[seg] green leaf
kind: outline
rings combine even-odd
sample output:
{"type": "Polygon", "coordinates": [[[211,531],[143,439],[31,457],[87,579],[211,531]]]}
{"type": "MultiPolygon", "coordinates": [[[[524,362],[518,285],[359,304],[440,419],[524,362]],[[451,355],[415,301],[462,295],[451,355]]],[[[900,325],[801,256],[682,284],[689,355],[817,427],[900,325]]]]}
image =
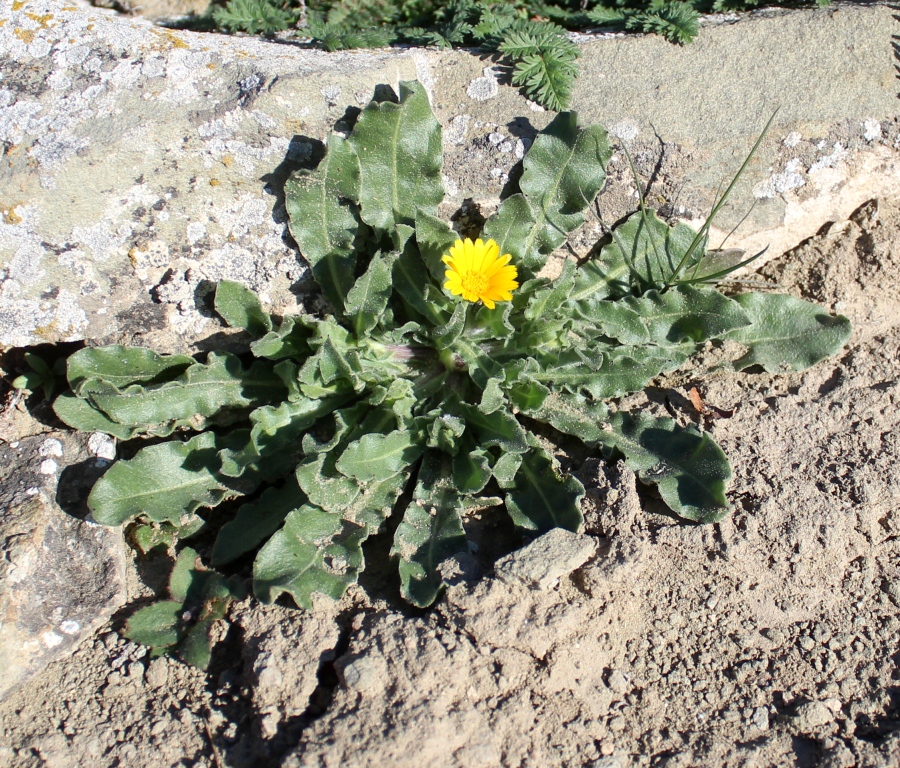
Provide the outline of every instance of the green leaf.
{"type": "Polygon", "coordinates": [[[172,441],[143,448],[133,459],[117,461],[95,484],[88,498],[88,504],[97,522],[106,525],[119,525],[142,514],[155,521],[177,522],[183,514],[192,512],[200,507],[212,507],[235,493],[221,482],[217,472],[219,463],[216,436],[210,432],[205,432],[184,443],[172,441]]]}
{"type": "Polygon", "coordinates": [[[461,494],[476,494],[481,492],[490,480],[492,475],[489,460],[489,455],[483,448],[473,447],[474,443],[470,439],[467,443],[468,450],[464,448],[458,451],[453,459],[452,474],[454,484],[461,494]]]}
{"type": "Polygon", "coordinates": [[[445,349],[451,346],[465,331],[469,305],[468,302],[458,302],[455,306],[453,313],[446,324],[436,327],[431,334],[433,345],[436,349],[445,349]]]}
{"type": "Polygon", "coordinates": [[[337,461],[336,469],[344,475],[362,482],[387,480],[415,461],[422,454],[422,446],[417,435],[407,430],[396,430],[387,434],[366,434],[360,439],[350,443],[337,461]]]}
{"type": "Polygon", "coordinates": [[[481,412],[485,414],[491,414],[507,404],[506,397],[502,388],[500,380],[496,378],[490,378],[482,393],[481,401],[478,407],[481,412]]]}
{"type": "Polygon", "coordinates": [[[286,316],[276,328],[251,344],[251,350],[255,356],[275,360],[280,360],[287,357],[302,358],[306,357],[310,352],[308,341],[312,334],[317,321],[311,318],[296,316],[286,316]]]}
{"type": "Polygon", "coordinates": [[[603,248],[597,256],[581,265],[578,269],[573,290],[569,300],[580,309],[583,301],[585,306],[608,297],[617,298],[624,296],[630,292],[630,269],[620,249],[603,248]]]}
{"type": "Polygon", "coordinates": [[[801,371],[834,354],[845,345],[852,331],[851,323],[846,317],[829,315],[819,306],[788,295],[748,293],[735,296],[734,300],[744,309],[752,321],[752,325],[730,332],[727,337],[748,347],[748,352],[732,364],[737,371],[759,364],[768,372],[801,371]]]}
{"type": "Polygon", "coordinates": [[[336,134],[329,136],[326,155],[315,171],[300,170],[294,173],[285,185],[285,203],[289,218],[289,229],[326,297],[335,308],[342,308],[347,294],[352,286],[356,259],[354,243],[360,228],[357,205],[359,198],[360,168],[358,159],[352,145],[336,134]]]}
{"type": "Polygon", "coordinates": [[[670,418],[658,418],[643,414],[620,412],[610,416],[610,430],[602,438],[603,445],[622,454],[628,466],[635,471],[644,483],[656,483],[663,499],[674,512],[684,518],[704,523],[720,521],[731,509],[725,496],[725,490],[732,473],[727,457],[707,433],[698,431],[695,426],[683,427],[670,418]]]}
{"type": "Polygon", "coordinates": [[[443,284],[445,278],[446,266],[441,259],[460,237],[446,222],[421,210],[417,211],[415,226],[416,241],[420,251],[422,259],[432,276],[439,284],[443,284]]]}
{"type": "Polygon", "coordinates": [[[549,253],[564,242],[566,234],[580,226],[584,220],[582,211],[591,205],[606,179],[606,166],[611,155],[606,132],[601,126],[592,126],[584,130],[578,129],[576,112],[562,112],[539,134],[523,161],[524,171],[519,183],[522,199],[515,195],[505,200],[496,214],[485,223],[484,234],[498,241],[502,253],[512,253],[514,263],[519,269],[520,283],[539,271],[549,253]]]}
{"type": "Polygon", "coordinates": [[[40,373],[30,372],[15,378],[11,384],[12,388],[17,389],[25,389],[34,391],[43,386],[45,382],[44,378],[40,373]]]}
{"type": "Polygon", "coordinates": [[[283,529],[275,533],[258,553],[254,563],[253,575],[255,595],[264,603],[271,603],[283,592],[290,594],[299,607],[311,610],[313,606],[312,595],[318,593],[337,600],[356,579],[364,564],[361,544],[369,534],[367,528],[343,521],[339,515],[331,514],[311,505],[305,505],[287,516],[283,529]]]}
{"type": "Polygon", "coordinates": [[[203,618],[196,622],[187,632],[179,645],[177,652],[184,662],[204,671],[208,668],[211,658],[211,645],[210,634],[216,619],[212,618],[203,618]]]}
{"type": "Polygon", "coordinates": [[[53,404],[54,412],[63,422],[74,429],[86,432],[102,432],[123,440],[131,439],[141,430],[137,427],[131,427],[118,424],[96,408],[88,401],[78,397],[70,391],[66,391],[57,397],[53,404]]]}
{"type": "Polygon", "coordinates": [[[166,548],[174,546],[179,540],[191,537],[205,527],[206,523],[202,518],[195,514],[183,515],[177,525],[166,522],[136,525],[130,533],[131,540],[142,554],[146,554],[157,547],[162,546],[166,548]]]}
{"type": "Polygon", "coordinates": [[[274,373],[269,363],[262,361],[255,362],[250,368],[244,369],[237,357],[229,353],[212,352],[209,356],[207,364],[194,363],[179,379],[156,385],[135,384],[122,390],[99,380],[90,380],[83,385],[83,392],[96,407],[117,423],[149,430],[161,425],[173,425],[180,422],[202,428],[208,419],[223,410],[257,406],[282,398],[285,393],[284,385],[274,373]]]}
{"type": "Polygon", "coordinates": [[[133,641],[154,648],[165,648],[177,645],[182,635],[182,615],[184,611],[183,604],[177,601],[160,601],[140,609],[127,620],[123,635],[133,641]]]}
{"type": "Polygon", "coordinates": [[[86,382],[100,381],[120,390],[133,384],[157,384],[175,379],[196,362],[193,358],[183,355],[162,355],[145,348],[113,345],[102,347],[88,347],[73,353],[67,360],[67,376],[70,387],[76,395],[81,396],[86,382]]]}
{"type": "Polygon", "coordinates": [[[341,509],[343,519],[366,527],[369,533],[375,533],[380,529],[384,521],[391,515],[395,503],[407,484],[412,470],[411,466],[405,468],[400,472],[384,481],[367,483],[353,501],[341,509]]]}
{"type": "Polygon", "coordinates": [[[392,554],[399,556],[399,570],[401,581],[401,593],[406,600],[419,607],[431,605],[437,597],[444,584],[439,569],[444,560],[469,550],[460,515],[462,506],[459,496],[450,481],[452,459],[438,451],[427,451],[423,460],[413,497],[395,533],[392,554]]]}
{"type": "Polygon", "coordinates": [[[182,603],[188,602],[189,594],[191,598],[189,602],[196,603],[199,599],[207,575],[197,570],[196,566],[198,554],[193,548],[185,547],[177,556],[169,581],[169,591],[172,598],[182,603]]]}
{"type": "Polygon", "coordinates": [[[518,453],[502,453],[496,459],[492,468],[492,476],[496,479],[499,486],[504,489],[514,488],[515,484],[515,478],[518,472],[522,462],[522,454],[518,453]]]}
{"type": "Polygon", "coordinates": [[[530,203],[521,192],[504,199],[497,212],[487,219],[481,235],[485,240],[489,238],[495,240],[500,248],[501,255],[509,253],[512,257],[511,263],[518,268],[518,280],[520,284],[540,270],[547,256],[564,243],[566,238],[566,232],[545,225],[544,219],[538,208],[530,203]]]}
{"type": "Polygon", "coordinates": [[[389,233],[398,224],[415,225],[418,210],[434,214],[444,195],[440,172],[443,160],[440,123],[433,116],[426,91],[417,81],[400,82],[399,104],[392,101],[372,101],[360,114],[349,141],[358,154],[361,173],[359,197],[362,219],[380,233],[389,233]]]}
{"type": "Polygon", "coordinates": [[[522,453],[528,450],[527,434],[513,415],[507,411],[497,411],[490,414],[486,414],[479,410],[477,406],[466,403],[459,403],[457,407],[460,415],[465,419],[468,426],[472,428],[477,436],[479,445],[486,447],[498,446],[504,450],[513,453],[522,453]]]}
{"type": "Polygon", "coordinates": [[[604,425],[610,415],[606,404],[592,401],[578,394],[552,393],[539,407],[526,411],[530,417],[548,424],[563,433],[574,436],[585,442],[599,442],[605,438],[606,432],[604,425]]]}
{"type": "Polygon", "coordinates": [[[751,320],[738,303],[712,288],[681,285],[664,292],[650,290],[640,297],[627,297],[615,302],[609,301],[596,302],[590,309],[582,313],[604,335],[618,340],[624,344],[641,344],[678,345],[688,342],[700,343],[723,335],[733,330],[749,325],[751,320]]]}
{"type": "Polygon", "coordinates": [[[393,289],[392,278],[392,265],[400,253],[385,255],[379,253],[373,257],[366,271],[356,282],[348,293],[345,303],[345,313],[358,340],[368,335],[378,324],[384,312],[393,289]]]}
{"type": "Polygon", "coordinates": [[[560,387],[571,392],[586,392],[597,400],[620,396],[643,389],[655,376],[678,367],[687,359],[687,354],[682,348],[623,347],[608,349],[602,353],[602,359],[596,367],[582,364],[554,369],[550,367],[533,375],[536,380],[546,382],[552,387],[560,387]]]}
{"type": "Polygon", "coordinates": [[[221,280],[217,287],[215,297],[215,307],[216,311],[230,327],[242,328],[254,336],[262,336],[272,330],[272,322],[270,316],[264,311],[257,295],[252,291],[240,283],[226,280],[221,280]]]}
{"type": "Polygon", "coordinates": [[[570,294],[574,286],[576,267],[574,262],[567,259],[563,264],[562,272],[556,279],[545,288],[536,291],[530,296],[524,311],[524,318],[531,323],[536,324],[547,318],[555,316],[561,308],[568,304],[570,294]]]}
{"type": "Polygon", "coordinates": [[[218,567],[233,561],[250,551],[266,540],[279,529],[288,514],[306,503],[307,498],[298,485],[295,477],[289,477],[281,488],[269,488],[257,499],[240,507],[234,519],[222,526],[216,538],[211,555],[212,566],[218,567]]]}
{"type": "Polygon", "coordinates": [[[465,420],[445,413],[433,419],[428,428],[428,439],[426,443],[429,447],[436,448],[452,456],[456,455],[460,448],[461,440],[465,430],[465,420]]]}
{"type": "Polygon", "coordinates": [[[683,258],[691,249],[697,234],[692,228],[680,222],[672,228],[652,211],[647,210],[634,213],[624,222],[612,230],[613,240],[600,251],[599,260],[612,265],[628,264],[634,280],[642,292],[653,288],[662,289],[674,282],[686,271],[690,271],[703,258],[707,237],[703,237],[687,259],[683,258]]]}
{"type": "Polygon", "coordinates": [[[560,476],[554,467],[552,457],[540,448],[534,448],[522,456],[522,461],[515,478],[515,485],[506,495],[506,506],[511,518],[519,529],[542,533],[556,527],[577,531],[584,522],[580,509],[580,502],[584,495],[584,488],[578,480],[570,475],[560,476]]]}
{"type": "Polygon", "coordinates": [[[53,373],[47,363],[39,356],[30,352],[26,352],[23,357],[27,365],[35,372],[46,378],[52,378],[53,373]]]}
{"type": "Polygon", "coordinates": [[[417,251],[408,247],[394,263],[393,276],[393,285],[406,305],[416,313],[415,317],[426,318],[433,326],[442,326],[447,323],[454,308],[446,295],[435,285],[427,268],[417,251]]]}
{"type": "Polygon", "coordinates": [[[354,479],[343,476],[334,469],[338,454],[325,452],[309,457],[297,467],[296,474],[298,483],[311,502],[329,512],[339,513],[356,500],[360,493],[360,486],[354,479]]]}

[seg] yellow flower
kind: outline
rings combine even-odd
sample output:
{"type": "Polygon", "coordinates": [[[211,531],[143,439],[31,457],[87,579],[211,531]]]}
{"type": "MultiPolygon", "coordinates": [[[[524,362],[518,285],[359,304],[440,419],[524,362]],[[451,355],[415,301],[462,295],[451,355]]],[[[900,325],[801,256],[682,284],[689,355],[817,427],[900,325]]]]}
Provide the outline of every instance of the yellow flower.
{"type": "Polygon", "coordinates": [[[492,238],[485,243],[479,238],[473,243],[470,238],[463,240],[457,240],[442,259],[448,268],[445,273],[446,281],[443,287],[452,293],[470,302],[481,301],[489,309],[494,309],[496,302],[512,300],[512,290],[519,288],[517,267],[508,264],[512,255],[506,254],[501,256],[499,246],[492,238]]]}

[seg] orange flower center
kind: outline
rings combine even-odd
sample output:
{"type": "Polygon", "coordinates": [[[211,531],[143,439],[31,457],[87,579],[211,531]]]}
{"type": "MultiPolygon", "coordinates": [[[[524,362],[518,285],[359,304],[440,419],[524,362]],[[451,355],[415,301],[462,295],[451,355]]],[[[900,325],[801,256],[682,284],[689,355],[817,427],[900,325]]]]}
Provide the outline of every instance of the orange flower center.
{"type": "Polygon", "coordinates": [[[489,286],[489,280],[481,271],[469,271],[462,277],[461,284],[464,291],[481,296],[486,291],[489,286]]]}

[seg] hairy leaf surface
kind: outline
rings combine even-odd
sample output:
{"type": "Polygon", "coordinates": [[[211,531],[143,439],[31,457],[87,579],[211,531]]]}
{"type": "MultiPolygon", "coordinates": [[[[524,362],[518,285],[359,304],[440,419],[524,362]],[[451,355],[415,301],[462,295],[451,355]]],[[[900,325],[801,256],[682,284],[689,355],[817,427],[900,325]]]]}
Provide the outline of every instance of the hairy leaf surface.
{"type": "Polygon", "coordinates": [[[143,448],[133,459],[117,461],[95,484],[88,498],[88,504],[97,522],[106,525],[120,525],[142,514],[155,521],[177,522],[181,516],[204,506],[214,506],[227,497],[235,495],[223,481],[218,472],[219,463],[217,439],[214,433],[204,432],[184,443],[172,441],[143,448]]]}
{"type": "Polygon", "coordinates": [[[406,600],[419,607],[425,607],[434,602],[444,584],[438,568],[445,560],[469,550],[461,519],[462,504],[458,493],[451,483],[451,459],[436,451],[428,451],[423,460],[413,498],[406,509],[402,520],[395,533],[392,552],[398,556],[401,582],[401,593],[406,600]]]}
{"type": "Polygon", "coordinates": [[[572,475],[561,476],[554,467],[552,459],[542,448],[535,447],[523,455],[521,464],[515,478],[515,487],[508,491],[506,498],[507,508],[511,517],[518,528],[542,533],[556,527],[577,531],[584,521],[580,509],[580,502],[584,494],[584,486],[572,475]]]}
{"type": "Polygon", "coordinates": [[[441,127],[431,111],[426,91],[417,81],[400,82],[399,104],[388,100],[371,102],[360,115],[349,141],[359,158],[361,172],[359,196],[362,220],[383,234],[392,231],[397,224],[415,225],[418,210],[434,214],[444,194],[440,173],[442,165],[441,127]]]}
{"type": "Polygon", "coordinates": [[[670,508],[682,517],[699,522],[714,522],[722,519],[731,509],[725,495],[725,489],[732,473],[727,457],[707,433],[701,432],[694,427],[682,427],[671,418],[659,418],[639,413],[618,412],[610,417],[611,430],[601,438],[605,446],[621,453],[629,467],[635,471],[643,482],[656,484],[663,499],[670,508]]]}
{"type": "Polygon", "coordinates": [[[310,504],[288,514],[283,528],[274,534],[258,553],[254,563],[253,573],[255,594],[263,603],[271,603],[283,592],[289,593],[298,605],[310,611],[313,607],[313,594],[321,594],[337,601],[356,579],[363,565],[362,543],[368,535],[367,529],[344,521],[339,515],[328,513],[310,504]]]}
{"type": "Polygon", "coordinates": [[[289,218],[289,229],[325,295],[336,309],[343,308],[345,298],[352,285],[356,256],[353,245],[359,231],[358,207],[360,180],[360,168],[358,159],[352,146],[338,135],[333,134],[328,138],[327,153],[315,171],[299,170],[285,184],[285,203],[289,218]]]}
{"type": "Polygon", "coordinates": [[[734,300],[743,308],[752,321],[752,325],[732,331],[727,337],[748,346],[748,352],[733,364],[738,371],[758,364],[770,372],[801,371],[834,354],[844,346],[852,331],[850,321],[842,315],[832,316],[816,305],[788,295],[749,293],[736,296],[734,300]]]}

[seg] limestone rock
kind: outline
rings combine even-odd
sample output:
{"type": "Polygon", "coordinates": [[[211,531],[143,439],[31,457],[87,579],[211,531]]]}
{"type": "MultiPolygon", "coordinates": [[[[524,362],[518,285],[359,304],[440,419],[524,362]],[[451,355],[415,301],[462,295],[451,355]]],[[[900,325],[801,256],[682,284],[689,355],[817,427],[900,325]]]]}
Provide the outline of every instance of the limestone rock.
{"type": "Polygon", "coordinates": [[[596,541],[588,536],[578,534],[556,527],[522,549],[504,557],[495,564],[497,577],[506,582],[518,582],[529,587],[544,590],[550,589],[564,576],[579,568],[593,556],[597,547],[596,541]]]}
{"type": "Polygon", "coordinates": [[[0,668],[0,699],[52,661],[65,657],[110,617],[125,601],[125,554],[121,531],[82,521],[65,514],[41,490],[22,501],[0,509],[0,668]]]}
{"type": "Polygon", "coordinates": [[[167,19],[178,18],[190,15],[201,15],[206,11],[209,5],[209,0],[92,0],[95,6],[114,9],[136,14],[151,19],[167,19]]]}
{"type": "MultiPolygon", "coordinates": [[[[326,135],[370,99],[375,85],[417,78],[425,84],[445,133],[446,216],[469,197],[489,212],[535,133],[553,117],[495,78],[478,57],[464,51],[381,50],[327,53],[264,40],[174,30],[69,0],[0,2],[0,139],[5,163],[0,171],[0,347],[74,339],[143,344],[168,352],[198,342],[221,330],[208,305],[212,283],[223,278],[239,280],[260,293],[266,307],[275,312],[295,311],[310,291],[306,267],[286,233],[282,183],[294,168],[316,164],[326,135]]],[[[629,147],[664,214],[697,221],[708,214],[722,181],[735,171],[775,106],[781,106],[772,130],[712,235],[713,245],[749,212],[730,245],[776,256],[873,198],[900,193],[900,126],[897,122],[894,62],[887,44],[895,25],[889,6],[842,6],[833,10],[753,15],[738,25],[708,26],[694,46],[674,46],[659,37],[581,38],[580,76],[571,104],[585,124],[601,123],[629,147]]],[[[634,210],[633,185],[622,156],[616,156],[601,203],[604,220],[613,221],[634,210]]],[[[602,232],[593,220],[572,241],[577,251],[586,253],[602,232]]]]}

